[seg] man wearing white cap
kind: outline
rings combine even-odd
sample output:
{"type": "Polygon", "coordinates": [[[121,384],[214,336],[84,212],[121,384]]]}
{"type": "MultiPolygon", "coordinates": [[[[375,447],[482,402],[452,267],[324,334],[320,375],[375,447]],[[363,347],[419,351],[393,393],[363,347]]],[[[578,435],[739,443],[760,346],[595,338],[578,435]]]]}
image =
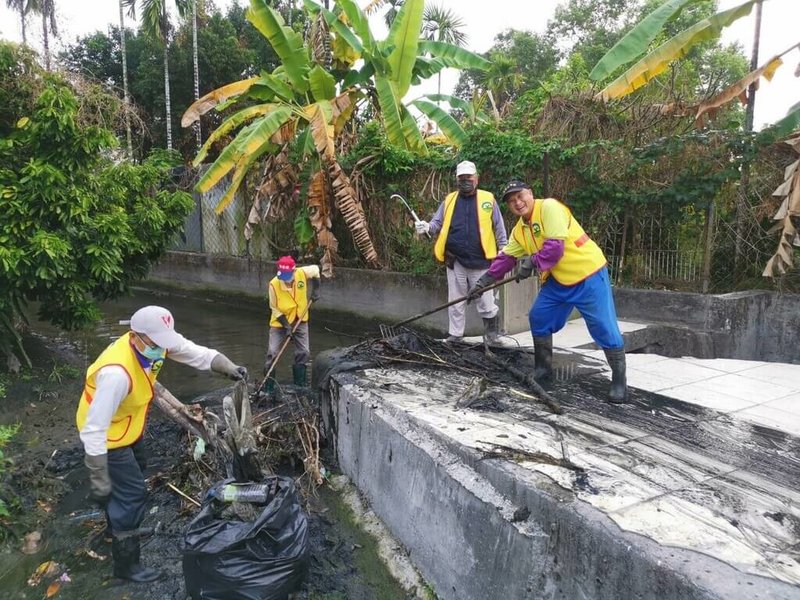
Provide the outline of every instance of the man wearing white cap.
{"type": "Polygon", "coordinates": [[[136,533],[144,517],[147,491],[143,474],[145,458],[143,437],[149,406],[153,398],[155,382],[166,357],[201,370],[211,370],[236,380],[247,379],[246,369],[233,363],[218,351],[195,344],[175,331],[173,315],[166,309],[158,306],[146,306],[135,312],[130,321],[130,330],[109,345],[87,370],[85,387],[80,399],[76,416],[77,425],[85,452],[85,464],[89,470],[90,498],[105,510],[112,535],[113,572],[115,576],[137,582],[151,582],[161,577],[159,571],[141,566],[139,537],[136,533]]]}
{"type": "MultiPolygon", "coordinates": [[[[507,244],[507,234],[501,213],[493,195],[489,192],[478,188],[479,179],[475,163],[463,160],[456,167],[457,190],[449,194],[440,205],[430,222],[418,221],[414,225],[418,234],[438,234],[434,247],[435,258],[447,265],[448,295],[449,302],[466,295],[484,273],[501,248],[507,244]]],[[[495,292],[491,289],[479,296],[476,302],[476,308],[484,323],[484,340],[493,345],[499,341],[498,307],[495,301],[495,292]]],[[[449,336],[447,340],[451,342],[460,341],[464,335],[466,302],[460,302],[449,307],[449,336]]]]}

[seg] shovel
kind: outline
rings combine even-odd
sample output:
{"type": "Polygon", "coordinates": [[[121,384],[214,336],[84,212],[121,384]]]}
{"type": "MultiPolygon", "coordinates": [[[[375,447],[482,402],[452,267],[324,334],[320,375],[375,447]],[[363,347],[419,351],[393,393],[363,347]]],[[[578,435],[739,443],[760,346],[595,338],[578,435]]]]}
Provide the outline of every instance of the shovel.
{"type": "MultiPolygon", "coordinates": [[[[401,201],[411,214],[415,222],[420,221],[419,217],[416,213],[410,206],[403,197],[398,194],[392,194],[389,199],[397,199],[401,201]]],[[[426,231],[426,236],[431,239],[430,233],[426,231]]]]}
{"type": "MultiPolygon", "coordinates": [[[[379,329],[382,338],[391,338],[397,335],[397,329],[403,326],[456,304],[464,301],[468,299],[469,295],[467,295],[451,301],[424,312],[408,318],[393,325],[380,325],[379,329]]],[[[481,293],[501,286],[516,280],[516,274],[482,288],[481,293]]]]}
{"type": "MultiPolygon", "coordinates": [[[[279,360],[292,338],[291,336],[287,336],[277,354],[274,358],[265,376],[252,395],[253,396],[257,396],[263,387],[276,366],[279,360]]],[[[313,300],[309,300],[305,310],[292,328],[291,333],[294,334],[313,303],[313,300]]]]}

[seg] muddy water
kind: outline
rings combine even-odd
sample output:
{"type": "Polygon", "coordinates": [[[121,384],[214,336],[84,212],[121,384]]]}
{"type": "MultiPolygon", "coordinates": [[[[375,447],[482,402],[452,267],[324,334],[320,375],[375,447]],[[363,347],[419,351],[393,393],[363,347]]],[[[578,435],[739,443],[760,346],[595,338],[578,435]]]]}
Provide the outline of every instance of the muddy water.
{"type": "MultiPolygon", "coordinates": [[[[73,578],[53,596],[66,599],[109,598],[184,598],[180,562],[181,529],[192,515],[184,514],[146,548],[145,557],[160,563],[170,577],[144,591],[141,586],[121,585],[109,578],[110,564],[86,557],[84,547],[90,526],[102,527],[101,520],[84,521],[69,518],[76,513],[88,513],[82,454],[74,425],[74,409],[82,382],[77,375],[70,381],[53,378],[54,365],[43,358],[54,342],[62,354],[55,362],[75,364],[74,374],[80,374],[110,342],[128,329],[118,321],[129,318],[141,305],[158,304],[169,308],[175,317],[177,330],[194,342],[221,350],[237,363],[247,366],[254,379],[260,380],[268,337],[267,307],[250,300],[136,290],[132,297],[101,305],[102,320],[89,331],[66,334],[46,324],[32,320],[33,373],[14,385],[0,405],[0,423],[22,423],[22,428],[14,443],[19,462],[29,471],[42,471],[53,492],[38,490],[31,495],[39,505],[42,498],[55,518],[37,523],[29,523],[14,533],[19,537],[36,528],[43,533],[40,551],[30,556],[19,553],[20,540],[0,549],[0,598],[42,598],[47,583],[29,587],[27,581],[38,565],[50,559],[61,563],[73,578]]],[[[315,502],[310,519],[312,566],[308,582],[298,598],[367,600],[373,598],[401,600],[407,597],[382,564],[349,517],[342,517],[335,494],[327,493],[315,502]]],[[[351,345],[364,335],[377,333],[378,323],[339,314],[312,310],[310,329],[312,355],[331,347],[351,345]]],[[[182,400],[190,403],[196,396],[231,385],[226,379],[169,361],[158,380],[182,400]]],[[[146,519],[147,524],[172,516],[179,500],[167,491],[151,497],[152,511],[146,519]]],[[[183,445],[186,438],[154,421],[149,425],[149,436],[169,437],[165,444],[183,445]]],[[[277,368],[278,382],[291,382],[291,344],[277,368]]],[[[154,455],[151,461],[156,472],[169,461],[154,455]]],[[[94,544],[99,554],[109,554],[103,544],[94,544]]]]}
{"type": "MultiPolygon", "coordinates": [[[[65,336],[79,344],[86,366],[113,340],[128,329],[118,321],[127,319],[140,307],[151,304],[161,305],[169,309],[175,318],[176,330],[196,343],[216,349],[224,353],[234,362],[247,367],[253,379],[261,379],[268,339],[268,307],[254,300],[231,297],[209,296],[205,294],[167,293],[138,289],[133,296],[100,305],[104,317],[89,331],[65,336]]],[[[378,322],[333,312],[316,310],[311,307],[310,334],[312,358],[319,352],[329,348],[352,345],[361,337],[378,332],[378,322]]],[[[172,393],[182,399],[190,399],[200,394],[229,385],[226,380],[169,360],[159,379],[172,393]]],[[[291,342],[277,366],[277,378],[279,382],[291,382],[292,346],[291,342]]],[[[35,323],[36,330],[48,335],[63,335],[45,324],[35,323]]]]}

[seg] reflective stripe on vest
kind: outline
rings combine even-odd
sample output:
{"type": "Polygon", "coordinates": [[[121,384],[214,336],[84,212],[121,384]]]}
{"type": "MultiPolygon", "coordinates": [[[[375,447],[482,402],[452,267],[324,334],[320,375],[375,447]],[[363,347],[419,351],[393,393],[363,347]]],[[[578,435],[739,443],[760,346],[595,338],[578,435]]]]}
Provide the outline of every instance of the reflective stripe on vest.
{"type": "MultiPolygon", "coordinates": [[[[482,248],[486,259],[491,260],[497,256],[497,245],[493,227],[493,213],[495,198],[490,192],[478,189],[476,196],[478,223],[482,248]]],[[[445,257],[445,248],[456,201],[458,197],[458,192],[453,192],[445,198],[444,205],[443,225],[434,247],[434,254],[437,260],[444,263],[445,257]]]]}
{"type": "MultiPolygon", "coordinates": [[[[278,310],[292,323],[302,314],[301,320],[304,322],[308,321],[309,315],[307,310],[308,302],[308,284],[306,275],[302,268],[296,268],[294,274],[294,285],[288,289],[284,288],[277,276],[270,281],[270,285],[274,291],[277,303],[278,310]]],[[[270,327],[282,327],[279,321],[273,317],[270,322],[270,327]]]]}
{"type": "MultiPolygon", "coordinates": [[[[569,221],[567,238],[565,242],[564,255],[550,271],[542,274],[542,281],[546,280],[547,276],[552,275],[561,285],[575,285],[598,271],[606,265],[606,260],[601,250],[597,245],[585,232],[577,220],[573,218],[570,210],[562,203],[555,200],[567,214],[569,221]]],[[[543,199],[536,199],[531,217],[530,223],[525,223],[524,218],[520,218],[511,233],[512,238],[525,249],[527,254],[534,254],[540,250],[547,236],[541,216],[543,199]]]]}
{"type": "Polygon", "coordinates": [[[143,434],[150,402],[154,394],[153,385],[156,380],[159,369],[147,371],[141,366],[131,345],[130,337],[132,333],[128,332],[110,344],[87,370],[85,387],[80,399],[76,415],[77,426],[80,431],[85,425],[90,404],[93,400],[96,389],[95,377],[100,368],[113,365],[123,367],[130,381],[130,390],[118,407],[112,418],[107,434],[107,448],[111,449],[129,446],[136,442],[143,434]]]}

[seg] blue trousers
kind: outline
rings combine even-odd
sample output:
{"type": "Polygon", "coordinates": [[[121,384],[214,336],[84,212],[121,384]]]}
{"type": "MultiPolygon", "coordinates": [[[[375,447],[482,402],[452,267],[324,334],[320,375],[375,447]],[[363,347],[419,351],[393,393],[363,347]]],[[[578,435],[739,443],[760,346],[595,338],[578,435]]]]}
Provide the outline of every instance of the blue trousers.
{"type": "Polygon", "coordinates": [[[542,287],[529,313],[530,329],[534,337],[545,337],[557,332],[564,327],[573,308],[577,308],[584,319],[591,337],[600,348],[607,349],[622,348],[624,343],[618,324],[608,272],[606,267],[576,285],[566,286],[559,283],[551,276],[542,287]]]}
{"type": "Polygon", "coordinates": [[[145,507],[148,494],[142,470],[136,458],[132,446],[108,450],[108,464],[109,474],[112,484],[111,496],[106,511],[109,523],[113,532],[129,531],[139,528],[145,515],[145,507]]]}

